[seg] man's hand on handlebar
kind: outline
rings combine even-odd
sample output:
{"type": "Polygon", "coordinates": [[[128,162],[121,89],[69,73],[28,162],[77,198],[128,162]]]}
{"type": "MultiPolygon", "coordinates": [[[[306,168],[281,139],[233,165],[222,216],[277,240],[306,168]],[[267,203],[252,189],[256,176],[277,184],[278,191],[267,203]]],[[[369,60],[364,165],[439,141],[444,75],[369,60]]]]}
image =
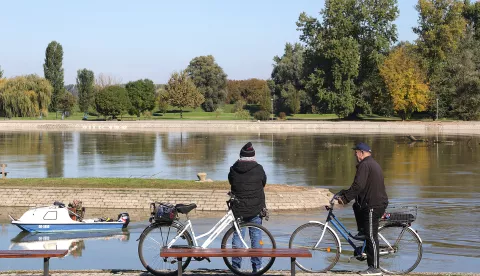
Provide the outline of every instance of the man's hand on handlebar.
{"type": "Polygon", "coordinates": [[[338,203],[344,205],[348,203],[345,197],[341,196],[337,197],[337,199],[338,203]]]}
{"type": "Polygon", "coordinates": [[[347,198],[344,196],[345,190],[342,190],[334,196],[334,199],[336,199],[338,203],[343,205],[348,204],[349,200],[348,202],[347,198]]]}

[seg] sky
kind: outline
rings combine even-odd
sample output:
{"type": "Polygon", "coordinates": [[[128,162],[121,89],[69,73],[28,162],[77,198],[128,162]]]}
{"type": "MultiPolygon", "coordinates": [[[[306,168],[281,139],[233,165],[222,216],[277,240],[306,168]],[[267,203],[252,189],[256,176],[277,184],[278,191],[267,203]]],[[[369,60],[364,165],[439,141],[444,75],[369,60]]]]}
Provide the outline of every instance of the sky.
{"type": "MultiPolygon", "coordinates": [[[[230,79],[270,78],[274,56],[283,54],[285,43],[299,42],[299,34],[295,24],[301,11],[317,18],[325,0],[245,0],[239,1],[211,0],[195,1],[191,0],[175,1],[146,0],[142,1],[120,0],[88,0],[76,1],[54,0],[30,0],[18,1],[0,0],[0,65],[6,77],[30,74],[43,75],[43,66],[47,44],[54,40],[63,45],[64,55],[63,61],[65,84],[74,84],[77,70],[84,68],[111,76],[124,82],[147,78],[157,83],[166,83],[172,71],[184,70],[192,58],[203,55],[213,55],[230,79]]],[[[412,41],[417,39],[411,28],[416,25],[418,14],[414,8],[417,0],[398,0],[400,15],[396,21],[399,41],[412,41]]]]}

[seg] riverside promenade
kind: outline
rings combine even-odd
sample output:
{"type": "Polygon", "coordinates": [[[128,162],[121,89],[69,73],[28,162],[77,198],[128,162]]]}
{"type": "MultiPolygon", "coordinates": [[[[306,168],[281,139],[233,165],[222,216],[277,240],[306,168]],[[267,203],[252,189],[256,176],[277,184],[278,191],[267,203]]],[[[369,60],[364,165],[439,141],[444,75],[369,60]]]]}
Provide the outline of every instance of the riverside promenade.
{"type": "MultiPolygon", "coordinates": [[[[56,276],[109,276],[113,275],[132,276],[151,276],[151,274],[145,271],[127,270],[99,270],[65,271],[59,271],[51,270],[49,275],[56,276]]],[[[230,270],[189,270],[187,267],[187,270],[183,272],[183,275],[192,275],[201,276],[220,275],[218,276],[235,275],[230,270]]],[[[305,273],[297,268],[296,275],[309,276],[326,276],[330,275],[341,276],[346,276],[359,275],[358,272],[347,272],[343,271],[323,273],[305,273]]],[[[480,273],[453,273],[449,272],[441,273],[417,273],[413,272],[406,275],[413,276],[480,276],[480,273]]],[[[10,272],[6,271],[4,272],[0,272],[0,276],[34,276],[41,275],[41,271],[12,271],[10,272]]],[[[271,270],[264,274],[266,276],[273,275],[278,276],[283,275],[287,276],[290,275],[290,271],[282,270],[284,271],[279,271],[271,270]]],[[[278,259],[279,262],[282,259],[278,259]]],[[[286,258],[285,261],[289,261],[286,258]]]]}
{"type": "Polygon", "coordinates": [[[443,122],[393,121],[383,122],[359,121],[254,121],[186,120],[150,120],[128,121],[85,121],[63,120],[2,120],[0,124],[0,130],[5,131],[96,131],[137,132],[155,132],[184,131],[226,133],[338,133],[383,133],[421,135],[447,134],[452,135],[480,135],[480,121],[464,122],[443,122]]]}

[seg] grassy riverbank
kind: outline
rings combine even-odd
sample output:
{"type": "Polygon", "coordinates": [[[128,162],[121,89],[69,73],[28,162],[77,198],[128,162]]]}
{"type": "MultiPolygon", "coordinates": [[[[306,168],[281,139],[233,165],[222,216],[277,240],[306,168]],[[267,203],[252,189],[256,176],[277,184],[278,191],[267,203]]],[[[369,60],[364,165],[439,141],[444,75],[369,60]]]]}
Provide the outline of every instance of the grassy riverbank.
{"type": "Polygon", "coordinates": [[[76,188],[129,188],[134,189],[145,188],[168,189],[228,189],[229,187],[228,181],[198,182],[191,180],[159,179],[126,178],[10,178],[0,180],[0,187],[37,187],[42,188],[46,187],[57,188],[61,187],[76,188]]]}
{"type": "MultiPolygon", "coordinates": [[[[230,188],[228,181],[199,182],[192,180],[158,179],[130,178],[9,178],[5,179],[0,179],[0,187],[10,187],[27,188],[31,187],[40,188],[103,188],[140,189],[144,188],[157,189],[163,189],[218,190],[229,190],[230,188]]],[[[295,191],[311,189],[307,187],[294,186],[279,184],[267,184],[266,191],[295,191]]]]}
{"type": "MultiPolygon", "coordinates": [[[[234,120],[244,121],[245,119],[238,118],[234,112],[234,104],[224,104],[218,111],[212,112],[205,112],[199,107],[194,109],[186,107],[183,111],[183,120],[234,120]]],[[[361,115],[353,120],[351,119],[342,119],[334,114],[296,114],[287,116],[283,120],[308,121],[375,121],[401,121],[401,118],[397,116],[382,116],[374,114],[368,115],[361,115]]],[[[118,116],[118,120],[125,121],[141,121],[148,120],[152,121],[159,120],[182,120],[180,117],[180,110],[171,107],[164,113],[156,109],[147,115],[143,114],[138,117],[126,114],[118,116]]],[[[61,113],[49,112],[47,116],[42,118],[36,117],[14,117],[9,120],[61,120],[61,113]]],[[[78,111],[77,108],[68,115],[64,120],[72,121],[81,121],[84,115],[83,112],[78,111]]],[[[426,122],[433,121],[430,117],[425,114],[413,114],[409,121],[421,121],[426,122]]],[[[88,121],[106,120],[104,116],[93,113],[88,116],[88,121]]],[[[249,108],[251,117],[247,120],[253,120],[253,114],[258,108],[253,105],[249,108]]],[[[450,118],[441,118],[440,121],[455,121],[450,118]]],[[[283,121],[276,116],[276,120],[283,121]]]]}

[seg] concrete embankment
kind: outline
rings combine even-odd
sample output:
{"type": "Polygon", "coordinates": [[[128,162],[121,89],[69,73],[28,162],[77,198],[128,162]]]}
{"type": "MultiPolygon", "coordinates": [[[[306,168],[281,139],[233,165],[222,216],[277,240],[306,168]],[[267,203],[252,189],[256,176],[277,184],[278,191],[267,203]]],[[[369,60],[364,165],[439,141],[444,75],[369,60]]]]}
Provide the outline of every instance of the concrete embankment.
{"type": "Polygon", "coordinates": [[[45,131],[49,130],[56,131],[124,131],[146,132],[157,131],[186,131],[219,132],[264,133],[286,133],[290,132],[301,133],[382,133],[405,134],[415,134],[419,135],[426,134],[480,134],[480,122],[403,122],[399,121],[387,122],[341,121],[334,122],[330,121],[226,121],[174,120],[108,121],[37,120],[5,120],[0,122],[0,130],[15,131],[45,131]]]}
{"type": "MultiPolygon", "coordinates": [[[[74,188],[25,188],[3,187],[0,196],[0,207],[31,207],[49,205],[56,201],[60,201],[66,204],[76,199],[81,200],[84,207],[95,209],[112,209],[117,208],[125,210],[148,209],[151,202],[159,201],[163,202],[178,203],[197,203],[197,211],[223,211],[227,210],[226,202],[228,199],[227,190],[192,190],[170,189],[126,189],[90,188],[86,189],[74,188]]],[[[287,211],[318,208],[326,204],[332,195],[327,189],[294,187],[285,186],[285,188],[270,188],[266,190],[267,208],[272,211],[287,211]]]]}

